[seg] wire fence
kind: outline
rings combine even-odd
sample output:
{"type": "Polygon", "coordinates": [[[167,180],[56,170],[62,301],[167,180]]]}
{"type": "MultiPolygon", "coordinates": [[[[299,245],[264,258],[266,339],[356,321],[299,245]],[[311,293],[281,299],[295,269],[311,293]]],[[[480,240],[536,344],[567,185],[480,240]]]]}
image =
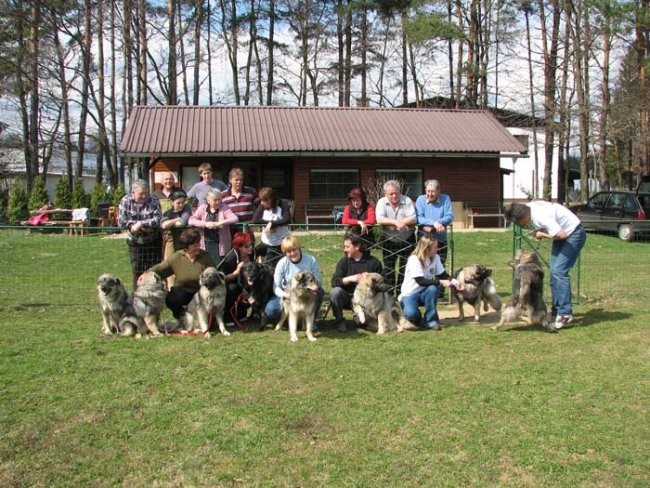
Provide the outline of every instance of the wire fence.
{"type": "MultiPolygon", "coordinates": [[[[101,273],[111,273],[119,276],[129,289],[132,279],[132,271],[125,236],[121,229],[109,227],[85,227],[82,232],[65,226],[33,227],[2,226],[0,230],[0,248],[3,258],[3,272],[0,276],[0,311],[15,312],[42,307],[62,307],[72,309],[94,310],[96,303],[95,281],[101,273]]],[[[624,307],[650,299],[650,292],[645,284],[650,262],[649,242],[640,236],[633,242],[623,242],[614,235],[590,233],[578,264],[571,273],[575,302],[582,304],[598,304],[603,307],[619,306],[624,307]]],[[[449,231],[446,267],[450,274],[464,265],[481,264],[491,267],[499,294],[506,299],[510,295],[512,283],[512,270],[508,265],[517,246],[535,248],[544,262],[548,261],[551,246],[549,241],[535,242],[524,233],[519,236],[521,243],[516,245],[517,234],[511,229],[453,230],[449,231]]],[[[343,257],[342,246],[346,228],[338,225],[309,225],[309,230],[300,224],[292,226],[294,235],[299,237],[303,250],[315,256],[319,264],[326,293],[331,287],[331,279],[338,261],[343,257]]],[[[370,252],[382,262],[388,257],[410,252],[412,242],[400,247],[385,241],[377,231],[370,244],[370,252]]],[[[405,263],[397,260],[396,276],[405,263]]],[[[547,300],[551,297],[546,278],[545,283],[547,300]]],[[[448,293],[441,305],[451,303],[448,293]]]]}

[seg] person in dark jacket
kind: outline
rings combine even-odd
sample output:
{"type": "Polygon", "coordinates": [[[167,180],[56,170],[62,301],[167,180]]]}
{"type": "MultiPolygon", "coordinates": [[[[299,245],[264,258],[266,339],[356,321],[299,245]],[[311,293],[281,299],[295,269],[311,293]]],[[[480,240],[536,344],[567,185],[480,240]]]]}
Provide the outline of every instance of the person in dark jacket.
{"type": "Polygon", "coordinates": [[[335,326],[338,332],[347,332],[346,322],[343,317],[343,309],[352,309],[352,297],[359,279],[364,273],[371,272],[382,274],[383,268],[381,262],[366,251],[365,242],[361,236],[349,233],[344,239],[343,248],[345,255],[337,264],[335,272],[332,278],[332,288],[330,292],[330,303],[335,319],[335,326]]]}

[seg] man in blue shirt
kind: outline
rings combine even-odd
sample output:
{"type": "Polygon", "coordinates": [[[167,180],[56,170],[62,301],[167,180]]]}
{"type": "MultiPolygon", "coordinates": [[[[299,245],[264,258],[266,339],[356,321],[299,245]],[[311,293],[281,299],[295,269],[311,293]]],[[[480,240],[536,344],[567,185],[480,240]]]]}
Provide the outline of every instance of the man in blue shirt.
{"type": "Polygon", "coordinates": [[[437,239],[439,247],[439,254],[442,264],[445,265],[447,253],[447,226],[452,223],[453,219],[452,203],[449,196],[441,193],[440,183],[434,179],[425,181],[425,194],[418,197],[415,204],[418,226],[420,232],[428,234],[437,239]]]}

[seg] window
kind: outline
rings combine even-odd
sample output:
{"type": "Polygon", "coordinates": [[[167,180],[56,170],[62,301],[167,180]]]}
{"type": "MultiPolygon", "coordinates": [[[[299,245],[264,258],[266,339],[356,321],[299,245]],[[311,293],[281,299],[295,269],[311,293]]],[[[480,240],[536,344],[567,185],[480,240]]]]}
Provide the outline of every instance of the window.
{"type": "Polygon", "coordinates": [[[351,188],[359,186],[359,171],[355,169],[310,169],[309,190],[311,199],[332,199],[345,200],[351,188]]]}
{"type": "Polygon", "coordinates": [[[382,185],[386,181],[395,179],[402,184],[402,194],[409,196],[414,202],[419,195],[423,194],[423,184],[422,170],[416,169],[400,169],[379,169],[376,171],[378,180],[382,185]]]}

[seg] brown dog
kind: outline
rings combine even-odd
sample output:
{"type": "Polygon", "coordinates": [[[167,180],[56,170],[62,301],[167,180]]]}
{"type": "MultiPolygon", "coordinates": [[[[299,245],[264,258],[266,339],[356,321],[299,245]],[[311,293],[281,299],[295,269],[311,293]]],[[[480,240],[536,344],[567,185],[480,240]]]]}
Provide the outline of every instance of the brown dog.
{"type": "Polygon", "coordinates": [[[451,288],[452,295],[456,300],[458,304],[459,314],[459,320],[464,320],[464,315],[463,304],[466,302],[474,307],[474,319],[477,323],[480,319],[480,312],[481,304],[483,304],[485,313],[490,305],[497,312],[501,310],[502,306],[501,300],[497,293],[495,284],[491,277],[492,271],[490,268],[480,265],[469,265],[462,268],[456,273],[455,278],[458,282],[457,286],[451,288]]]}
{"type": "Polygon", "coordinates": [[[352,307],[360,323],[368,325],[372,329],[376,328],[378,335],[393,330],[400,332],[406,330],[419,330],[416,326],[405,318],[402,310],[396,300],[389,292],[391,288],[379,273],[364,273],[357,283],[352,300],[352,307]]]}

